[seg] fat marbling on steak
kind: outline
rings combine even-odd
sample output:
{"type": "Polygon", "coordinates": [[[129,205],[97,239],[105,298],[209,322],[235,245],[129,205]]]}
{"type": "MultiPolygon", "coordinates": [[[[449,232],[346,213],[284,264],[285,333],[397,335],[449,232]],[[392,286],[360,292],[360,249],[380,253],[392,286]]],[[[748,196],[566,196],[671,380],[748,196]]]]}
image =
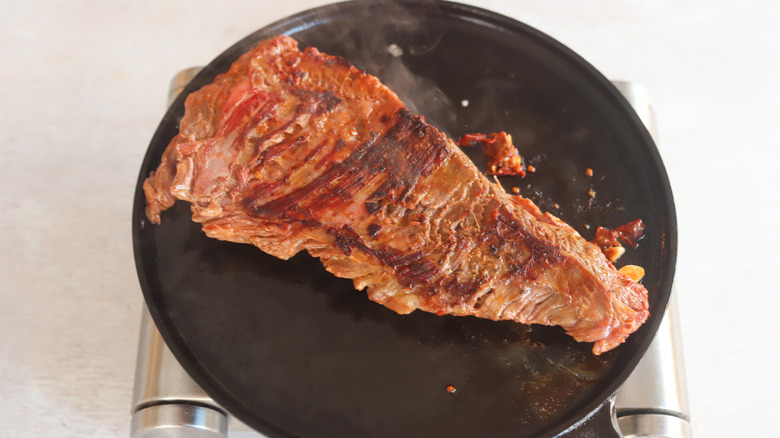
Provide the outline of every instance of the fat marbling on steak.
{"type": "Polygon", "coordinates": [[[646,289],[618,272],[595,245],[585,241],[575,230],[550,214],[544,214],[530,201],[508,193],[487,179],[450,139],[405,108],[397,96],[374,77],[358,69],[342,58],[325,55],[311,47],[299,52],[296,40],[282,36],[262,42],[239,58],[228,71],[188,97],[180,131],[167,148],[158,167],[144,183],[148,219],[159,224],[160,214],[178,199],[190,202],[194,219],[211,238],[250,244],[284,260],[303,250],[320,259],[327,270],[339,277],[353,279],[356,289],[366,289],[370,299],[404,315],[418,309],[440,315],[471,315],[487,319],[560,326],[577,341],[592,342],[595,355],[617,347],[649,317],[646,289]]]}

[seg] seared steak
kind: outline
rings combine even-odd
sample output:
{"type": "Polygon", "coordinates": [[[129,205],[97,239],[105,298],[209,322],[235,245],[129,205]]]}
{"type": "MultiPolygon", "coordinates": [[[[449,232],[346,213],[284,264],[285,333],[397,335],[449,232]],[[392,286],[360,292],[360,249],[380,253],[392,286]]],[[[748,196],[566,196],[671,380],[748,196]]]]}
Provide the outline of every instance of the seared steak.
{"type": "Polygon", "coordinates": [[[148,219],[158,224],[161,213],[179,199],[192,203],[193,218],[209,237],[254,245],[272,255],[286,260],[302,250],[320,258],[326,269],[337,276],[352,279],[357,289],[366,289],[369,298],[401,314],[419,309],[437,314],[466,315],[531,324],[559,325],[578,341],[595,342],[593,352],[598,355],[620,344],[645,321],[649,314],[646,289],[617,272],[597,247],[554,216],[542,213],[531,201],[505,193],[501,187],[489,181],[457,146],[421,117],[410,113],[393,93],[374,78],[340,58],[322,54],[312,47],[300,52],[294,39],[282,36],[263,42],[241,57],[213,83],[188,96],[179,134],[169,144],[158,169],[144,182],[148,219]]]}

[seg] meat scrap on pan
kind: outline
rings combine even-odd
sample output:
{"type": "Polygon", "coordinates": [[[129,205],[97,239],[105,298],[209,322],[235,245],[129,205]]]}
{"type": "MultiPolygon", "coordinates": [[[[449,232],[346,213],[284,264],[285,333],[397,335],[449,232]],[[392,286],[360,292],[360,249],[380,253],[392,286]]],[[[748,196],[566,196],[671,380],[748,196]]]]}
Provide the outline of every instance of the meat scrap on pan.
{"type": "Polygon", "coordinates": [[[299,52],[296,41],[284,35],[262,42],[239,58],[228,71],[187,98],[179,133],[170,143],[158,167],[144,183],[148,219],[159,224],[161,213],[180,199],[191,203],[193,218],[210,238],[249,244],[284,260],[303,250],[320,259],[327,270],[337,276],[352,279],[357,289],[366,289],[369,298],[403,315],[418,309],[440,315],[465,315],[530,324],[558,325],[579,342],[593,342],[596,355],[618,346],[649,317],[646,289],[615,270],[597,246],[584,240],[574,229],[550,214],[543,214],[531,201],[509,194],[486,178],[454,143],[421,117],[410,113],[392,91],[342,58],[325,55],[311,47],[299,52]]]}
{"type": "Polygon", "coordinates": [[[517,149],[512,143],[511,136],[504,132],[500,132],[489,135],[471,133],[463,136],[457,142],[458,146],[464,146],[481,145],[481,147],[486,159],[487,173],[494,175],[517,175],[522,177],[526,177],[526,170],[524,166],[522,158],[517,149]]]}

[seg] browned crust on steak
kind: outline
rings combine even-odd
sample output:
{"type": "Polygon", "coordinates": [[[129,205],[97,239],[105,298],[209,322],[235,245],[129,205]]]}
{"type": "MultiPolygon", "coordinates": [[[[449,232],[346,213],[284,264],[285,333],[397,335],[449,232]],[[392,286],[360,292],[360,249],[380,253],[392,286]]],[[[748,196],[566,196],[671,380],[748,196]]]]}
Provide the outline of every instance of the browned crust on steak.
{"type": "Polygon", "coordinates": [[[511,196],[485,178],[453,142],[419,116],[409,113],[397,97],[377,80],[342,59],[321,54],[311,47],[300,53],[294,40],[283,36],[263,42],[237,60],[228,72],[188,97],[180,131],[169,146],[157,171],[144,183],[149,220],[160,222],[160,213],[179,199],[191,202],[194,219],[209,237],[253,245],[284,260],[304,249],[321,260],[326,269],[340,277],[349,278],[373,300],[404,314],[418,309],[439,314],[466,315],[531,324],[560,325],[578,341],[595,342],[593,353],[601,354],[622,342],[648,318],[647,290],[617,272],[596,246],[582,239],[575,230],[523,198],[511,196]]]}

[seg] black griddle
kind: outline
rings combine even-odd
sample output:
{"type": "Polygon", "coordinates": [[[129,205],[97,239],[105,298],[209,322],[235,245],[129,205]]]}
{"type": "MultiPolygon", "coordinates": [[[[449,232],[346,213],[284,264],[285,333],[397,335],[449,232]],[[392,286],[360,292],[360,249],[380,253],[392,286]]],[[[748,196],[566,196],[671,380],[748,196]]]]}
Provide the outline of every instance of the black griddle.
{"type": "MultiPolygon", "coordinates": [[[[266,26],[230,47],[200,72],[168,110],[152,140],[139,175],[133,214],[133,240],[138,274],[147,305],[169,348],[196,382],[233,415],[270,437],[547,437],[561,434],[610,436],[608,400],[634,368],[652,339],[670,295],[676,256],[676,221],[671,189],[659,155],[646,129],[621,95],[595,68],[554,39],[518,21],[475,7],[445,2],[357,2],[334,4],[307,11],[266,26]],[[525,159],[537,170],[525,178],[501,177],[504,188],[519,187],[521,194],[572,225],[588,239],[599,225],[612,228],[639,217],[646,223],[646,234],[637,249],[629,249],[618,265],[639,264],[647,271],[643,282],[650,293],[650,320],[621,347],[597,357],[590,353],[592,344],[576,343],[559,328],[428,314],[399,315],[367,299],[350,281],[329,275],[318,261],[303,253],[283,262],[253,247],[208,239],[190,218],[189,206],[180,201],[163,214],[160,226],[149,223],[144,214],[143,180],[158,166],[162,152],[177,133],[186,95],[208,83],[257,42],[284,33],[327,54],[342,56],[383,80],[412,108],[454,138],[469,132],[510,132],[525,159]],[[595,176],[587,177],[584,169],[592,168],[595,176]]],[[[477,149],[467,151],[477,165],[485,167],[477,149]]]]}

